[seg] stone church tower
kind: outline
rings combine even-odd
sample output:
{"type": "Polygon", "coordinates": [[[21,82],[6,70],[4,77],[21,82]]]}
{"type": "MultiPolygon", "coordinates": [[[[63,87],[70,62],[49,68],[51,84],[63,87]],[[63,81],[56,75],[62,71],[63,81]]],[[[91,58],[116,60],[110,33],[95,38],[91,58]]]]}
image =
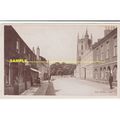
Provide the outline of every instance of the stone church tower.
{"type": "Polygon", "coordinates": [[[77,39],[77,62],[79,63],[81,59],[81,58],[86,52],[87,51],[91,49],[92,47],[92,34],[90,39],[89,37],[88,30],[86,29],[85,35],[80,39],[79,37],[79,33],[78,32],[77,39]]]}

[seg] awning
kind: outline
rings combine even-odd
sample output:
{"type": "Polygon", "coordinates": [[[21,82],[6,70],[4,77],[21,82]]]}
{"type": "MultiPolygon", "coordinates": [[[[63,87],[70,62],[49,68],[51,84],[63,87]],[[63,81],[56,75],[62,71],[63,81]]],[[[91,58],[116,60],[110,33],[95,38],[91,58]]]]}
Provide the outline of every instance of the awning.
{"type": "Polygon", "coordinates": [[[32,68],[30,68],[32,71],[37,72],[40,74],[41,72],[39,70],[32,68]]]}

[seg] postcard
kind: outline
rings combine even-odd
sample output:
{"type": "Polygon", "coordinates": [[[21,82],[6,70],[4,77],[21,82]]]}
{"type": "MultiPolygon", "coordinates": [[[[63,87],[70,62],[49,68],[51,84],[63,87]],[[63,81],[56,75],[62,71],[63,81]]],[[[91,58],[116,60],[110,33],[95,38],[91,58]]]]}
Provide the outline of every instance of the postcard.
{"type": "Polygon", "coordinates": [[[1,31],[0,29],[1,41],[1,47],[2,51],[1,56],[1,73],[2,78],[0,84],[0,93],[0,97],[20,97],[24,98],[29,97],[37,98],[46,97],[54,98],[61,97],[74,97],[72,98],[81,97],[100,97],[104,98],[107,97],[120,98],[119,90],[120,92],[119,81],[119,75],[118,77],[119,69],[119,55],[118,55],[120,47],[119,46],[119,36],[120,22],[114,22],[104,21],[106,22],[94,21],[85,22],[77,21],[50,21],[46,22],[34,21],[24,21],[12,21],[14,22],[9,21],[5,22],[4,21],[0,23],[1,31]]]}

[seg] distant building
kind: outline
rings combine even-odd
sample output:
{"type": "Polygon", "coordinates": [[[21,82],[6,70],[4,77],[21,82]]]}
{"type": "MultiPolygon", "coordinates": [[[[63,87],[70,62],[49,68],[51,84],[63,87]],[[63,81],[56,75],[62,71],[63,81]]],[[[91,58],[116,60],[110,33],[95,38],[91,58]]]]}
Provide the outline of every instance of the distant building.
{"type": "Polygon", "coordinates": [[[40,56],[40,49],[38,46],[36,50],[37,62],[37,67],[40,72],[39,75],[39,77],[41,81],[46,80],[48,79],[49,75],[49,63],[48,62],[44,57],[40,56]]]}
{"type": "Polygon", "coordinates": [[[81,79],[92,79],[93,63],[92,64],[93,58],[92,43],[92,36],[91,38],[89,37],[87,29],[86,28],[86,32],[84,37],[80,39],[79,37],[79,33],[78,35],[78,39],[77,50],[77,63],[78,61],[77,69],[76,69],[78,74],[81,79]]]}
{"type": "Polygon", "coordinates": [[[91,80],[101,82],[108,83],[108,74],[109,72],[113,73],[114,82],[116,83],[117,79],[116,74],[117,76],[117,28],[111,28],[113,29],[106,28],[104,32],[104,36],[103,38],[98,40],[99,41],[94,44],[92,44],[92,34],[90,39],[87,29],[84,37],[80,39],[78,33],[77,40],[78,40],[77,45],[77,66],[75,71],[74,72],[75,76],[80,78],[81,79],[86,80],[84,79],[91,80]]]}

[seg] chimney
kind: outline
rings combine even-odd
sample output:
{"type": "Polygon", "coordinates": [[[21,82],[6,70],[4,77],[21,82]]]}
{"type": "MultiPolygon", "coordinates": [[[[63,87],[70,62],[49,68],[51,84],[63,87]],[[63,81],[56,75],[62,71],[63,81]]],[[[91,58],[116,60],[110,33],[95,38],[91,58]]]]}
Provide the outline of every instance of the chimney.
{"type": "Polygon", "coordinates": [[[106,26],[104,32],[104,37],[110,33],[113,29],[113,26],[106,26]]]}
{"type": "Polygon", "coordinates": [[[40,49],[38,45],[36,52],[37,58],[38,61],[39,59],[40,53],[40,49]]]}
{"type": "Polygon", "coordinates": [[[33,50],[34,55],[35,54],[35,50],[33,46],[32,52],[33,50]]]}

